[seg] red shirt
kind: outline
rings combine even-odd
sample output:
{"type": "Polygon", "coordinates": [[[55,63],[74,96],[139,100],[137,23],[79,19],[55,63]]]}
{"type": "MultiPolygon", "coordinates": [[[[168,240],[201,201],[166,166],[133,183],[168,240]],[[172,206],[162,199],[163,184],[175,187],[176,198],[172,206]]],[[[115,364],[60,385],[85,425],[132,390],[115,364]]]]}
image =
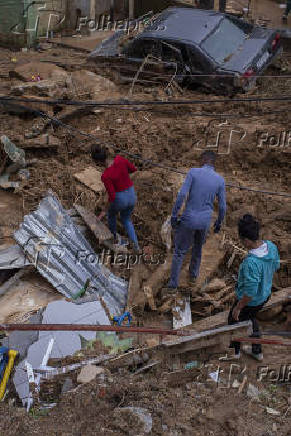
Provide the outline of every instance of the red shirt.
{"type": "Polygon", "coordinates": [[[102,175],[101,179],[104,184],[108,194],[110,203],[114,201],[116,192],[121,192],[133,186],[133,183],[129,176],[129,173],[133,173],[137,171],[136,167],[126,159],[119,155],[117,155],[114,160],[113,164],[105,170],[102,175]]]}

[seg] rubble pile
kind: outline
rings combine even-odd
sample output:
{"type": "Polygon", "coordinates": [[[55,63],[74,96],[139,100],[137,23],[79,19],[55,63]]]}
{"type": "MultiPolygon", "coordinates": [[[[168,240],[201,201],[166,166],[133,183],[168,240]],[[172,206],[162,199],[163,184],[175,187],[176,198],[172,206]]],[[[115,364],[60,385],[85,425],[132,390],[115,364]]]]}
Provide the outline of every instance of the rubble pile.
{"type": "MultiPolygon", "coordinates": [[[[252,213],[262,222],[263,238],[272,240],[279,247],[282,264],[273,284],[273,297],[261,313],[262,325],[277,339],[276,332],[290,330],[290,307],[291,199],[283,194],[290,192],[290,147],[283,146],[281,133],[287,131],[290,123],[289,112],[275,114],[272,101],[260,106],[255,103],[218,103],[219,97],[212,95],[212,105],[200,103],[192,106],[112,107],[62,105],[56,101],[48,106],[45,102],[52,99],[100,101],[134,98],[138,101],[168,99],[164,87],[130,87],[113,83],[103,71],[103,75],[90,71],[83,55],[71,50],[51,47],[46,53],[20,53],[12,64],[5,49],[5,68],[0,76],[0,94],[21,98],[21,102],[0,101],[0,324],[1,345],[16,352],[1,405],[0,433],[9,435],[35,434],[58,436],[110,434],[183,436],[192,434],[203,435],[288,435],[290,431],[290,391],[285,378],[280,384],[272,383],[266,374],[260,378],[255,375],[258,368],[246,358],[233,367],[226,352],[230,339],[248,335],[249,324],[227,325],[227,314],[234,299],[234,288],[239,265],[246,254],[237,237],[237,220],[245,213],[252,213]],[[227,180],[227,216],[220,235],[214,235],[211,231],[204,248],[200,275],[195,284],[189,285],[187,261],[181,272],[181,288],[173,298],[165,297],[163,290],[167,283],[171,266],[173,241],[170,220],[173,203],[189,168],[199,165],[200,153],[215,142],[219,130],[221,141],[217,169],[227,180]],[[138,198],[133,218],[143,254],[132,254],[128,248],[118,248],[106,224],[105,214],[107,200],[101,176],[105,166],[95,166],[90,156],[91,146],[97,142],[106,147],[112,158],[117,149],[129,156],[139,170],[132,177],[138,198]],[[45,331],[45,327],[60,324],[83,325],[80,331],[45,331]],[[33,330],[9,332],[7,324],[26,323],[33,330]],[[85,326],[117,327],[117,331],[84,331],[85,326]],[[266,132],[280,139],[275,147],[262,140],[266,132]],[[130,331],[130,327],[149,330],[142,334],[130,331]],[[222,114],[238,114],[240,118],[232,118],[222,114]],[[258,192],[238,188],[249,187],[258,192]],[[279,197],[271,192],[284,193],[279,197]]],[[[288,347],[276,344],[266,350],[268,364],[275,365],[278,357],[282,365],[288,365],[288,347]]],[[[200,90],[184,88],[183,99],[206,99],[200,90]]],[[[288,91],[288,80],[268,88],[268,92],[288,91]]],[[[261,82],[255,91],[259,95],[267,90],[266,82],[261,82]]],[[[182,98],[177,88],[171,99],[182,98]]],[[[282,102],[282,110],[288,107],[286,102],[282,102]]]]}

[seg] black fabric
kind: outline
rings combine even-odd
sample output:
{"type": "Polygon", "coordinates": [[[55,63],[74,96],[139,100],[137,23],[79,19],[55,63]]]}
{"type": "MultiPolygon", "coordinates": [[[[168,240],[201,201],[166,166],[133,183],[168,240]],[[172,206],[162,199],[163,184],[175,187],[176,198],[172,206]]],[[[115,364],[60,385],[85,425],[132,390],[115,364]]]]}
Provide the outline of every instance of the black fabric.
{"type": "MultiPolygon", "coordinates": [[[[256,318],[256,314],[260,311],[269,299],[269,297],[264,303],[258,306],[245,306],[241,311],[239,317],[239,322],[240,322],[244,321],[251,320],[252,324],[253,332],[249,337],[260,338],[261,336],[258,322],[256,318]]],[[[233,310],[239,301],[237,299],[234,304],[230,310],[228,318],[228,325],[235,325],[238,321],[234,320],[232,313],[233,310]]],[[[255,354],[261,354],[262,350],[261,344],[252,344],[252,352],[255,354]]],[[[235,349],[235,353],[238,354],[240,351],[240,342],[231,342],[230,347],[235,349]]]]}

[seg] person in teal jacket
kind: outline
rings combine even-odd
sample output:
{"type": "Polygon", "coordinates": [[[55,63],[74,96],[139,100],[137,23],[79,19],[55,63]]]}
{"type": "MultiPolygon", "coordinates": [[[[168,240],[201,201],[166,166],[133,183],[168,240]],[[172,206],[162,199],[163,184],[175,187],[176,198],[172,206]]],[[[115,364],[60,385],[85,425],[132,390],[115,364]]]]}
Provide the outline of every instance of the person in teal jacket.
{"type": "MultiPolygon", "coordinates": [[[[244,246],[249,250],[248,254],[239,267],[238,279],[235,291],[236,296],[236,300],[230,311],[227,324],[231,325],[241,321],[252,320],[253,332],[252,336],[258,338],[260,334],[259,326],[255,315],[260,311],[271,296],[272,288],[273,275],[280,267],[280,258],[276,245],[270,241],[263,241],[259,239],[259,235],[260,227],[258,221],[251,215],[245,215],[239,220],[238,227],[238,231],[240,239],[244,246]]],[[[243,351],[257,360],[261,361],[263,358],[261,344],[254,344],[251,346],[244,346],[243,351]]],[[[236,342],[232,342],[230,347],[235,349],[235,357],[240,358],[240,343],[236,342]]]]}

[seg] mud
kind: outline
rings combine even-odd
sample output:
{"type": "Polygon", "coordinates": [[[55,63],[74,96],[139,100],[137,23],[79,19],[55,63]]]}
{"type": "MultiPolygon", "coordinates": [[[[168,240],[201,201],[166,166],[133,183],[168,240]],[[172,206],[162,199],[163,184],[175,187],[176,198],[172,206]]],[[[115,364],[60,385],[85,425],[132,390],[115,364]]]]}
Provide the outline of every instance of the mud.
{"type": "MultiPolygon", "coordinates": [[[[205,95],[198,89],[185,89],[182,96],[174,95],[171,99],[212,99],[211,104],[201,103],[191,106],[148,107],[144,112],[140,107],[129,110],[122,108],[91,110],[85,114],[77,111],[72,114],[68,109],[50,108],[41,102],[33,106],[58,117],[68,116],[67,121],[73,127],[94,135],[100,143],[106,146],[113,158],[112,144],[121,150],[169,167],[184,171],[199,164],[199,156],[209,142],[215,143],[218,131],[222,131],[223,145],[216,168],[229,183],[254,189],[290,193],[290,147],[272,146],[266,142],[260,147],[262,135],[266,132],[277,137],[290,128],[289,102],[246,103],[217,103],[220,97],[205,95]],[[236,130],[230,149],[228,141],[232,130],[236,130]]],[[[280,409],[281,417],[266,415],[266,403],[251,403],[246,395],[225,389],[218,389],[196,380],[173,387],[164,383],[173,371],[174,357],[170,366],[133,379],[131,374],[121,372],[113,375],[105,390],[95,382],[65,396],[48,417],[26,416],[18,409],[1,404],[0,430],[9,436],[31,434],[63,436],[126,434],[112,419],[114,408],[124,406],[147,407],[153,417],[153,435],[209,435],[220,434],[244,436],[287,435],[289,431],[287,388],[278,389],[274,404],[268,400],[268,406],[280,409]]],[[[27,157],[38,161],[30,170],[30,177],[17,192],[0,191],[0,248],[13,243],[13,233],[25,215],[33,211],[49,188],[54,191],[65,208],[70,209],[76,203],[99,215],[107,205],[106,195],[98,195],[75,179],[74,175],[92,165],[89,148],[95,141],[63,128],[49,125],[39,118],[1,113],[0,135],[5,134],[19,146],[25,141],[24,134],[45,127],[49,134],[59,139],[59,146],[54,150],[27,150],[27,157]]],[[[291,286],[289,261],[291,249],[291,199],[278,196],[227,188],[227,216],[221,234],[215,238],[212,232],[204,249],[200,282],[192,291],[194,320],[225,310],[230,306],[231,301],[225,300],[219,305],[207,302],[199,292],[200,288],[213,278],[218,277],[225,281],[225,288],[216,290],[211,295],[212,301],[220,301],[221,292],[233,292],[234,279],[241,257],[237,253],[228,269],[227,265],[233,254],[233,244],[239,245],[236,228],[238,217],[247,212],[255,214],[262,223],[263,237],[270,239],[278,245],[284,263],[275,281],[275,289],[291,286]]],[[[139,170],[133,178],[138,197],[133,219],[141,245],[147,251],[167,256],[166,247],[161,236],[162,225],[170,214],[177,193],[183,181],[183,176],[173,171],[156,167],[151,163],[132,157],[139,170]]],[[[26,278],[1,299],[0,322],[27,321],[27,315],[59,298],[58,294],[36,273],[26,278]]],[[[2,49],[0,93],[8,94],[12,86],[19,84],[19,78],[9,72],[20,68],[30,74],[32,70],[27,64],[45,59],[51,62],[62,61],[65,80],[72,78],[73,64],[86,71],[85,54],[59,48],[53,48],[44,53],[12,53],[2,49]],[[16,55],[17,63],[10,61],[16,55]]],[[[168,279],[168,269],[161,275],[155,265],[141,266],[142,276],[137,279],[142,309],[133,320],[141,325],[169,327],[170,317],[149,310],[151,304],[141,290],[148,284],[153,288],[154,303],[159,307],[161,303],[160,291],[168,279]]],[[[105,99],[113,89],[114,98],[129,97],[129,87],[115,84],[97,95],[75,74],[76,96],[81,99],[105,99]]],[[[261,79],[251,95],[258,96],[290,94],[290,79],[261,79]]],[[[136,85],[131,99],[167,99],[163,88],[142,88],[136,85]]],[[[275,363],[274,359],[288,360],[288,352],[266,346],[267,361],[275,363]]],[[[112,271],[129,279],[133,272],[112,266],[112,271]]],[[[63,89],[58,87],[59,97],[71,95],[74,85],[63,89]]],[[[139,345],[157,345],[157,338],[146,338],[139,345]]],[[[187,284],[187,263],[180,278],[183,285],[187,284]]],[[[255,383],[256,366],[252,365],[248,377],[255,383]]],[[[46,70],[41,73],[53,81],[52,66],[46,70]]],[[[280,69],[269,69],[268,74],[281,75],[280,69]]],[[[282,330],[285,315],[280,314],[278,319],[282,330]]],[[[291,72],[287,60],[287,72],[291,72]]]]}

